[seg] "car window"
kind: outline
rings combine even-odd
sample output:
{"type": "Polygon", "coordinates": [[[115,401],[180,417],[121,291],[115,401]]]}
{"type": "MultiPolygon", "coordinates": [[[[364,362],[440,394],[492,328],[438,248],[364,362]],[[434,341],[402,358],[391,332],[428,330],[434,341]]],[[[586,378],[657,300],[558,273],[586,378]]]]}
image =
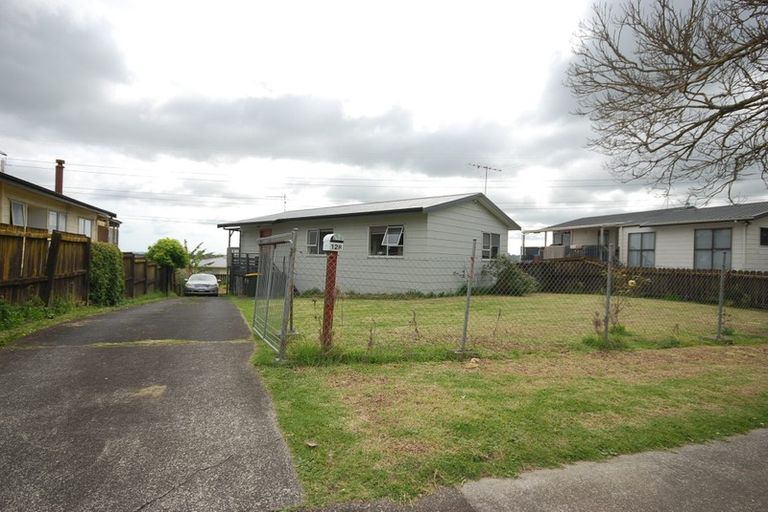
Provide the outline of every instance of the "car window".
{"type": "Polygon", "coordinates": [[[195,274],[190,277],[188,281],[190,282],[213,283],[217,281],[215,276],[207,274],[195,274]]]}

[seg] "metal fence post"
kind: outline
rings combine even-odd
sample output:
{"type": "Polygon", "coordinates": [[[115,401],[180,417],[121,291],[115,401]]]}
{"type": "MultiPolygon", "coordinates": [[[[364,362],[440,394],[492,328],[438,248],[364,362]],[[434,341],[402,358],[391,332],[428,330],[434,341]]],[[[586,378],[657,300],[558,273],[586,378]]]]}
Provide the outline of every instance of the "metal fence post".
{"type": "Polygon", "coordinates": [[[468,327],[470,315],[470,306],[474,273],[475,257],[476,251],[477,239],[473,239],[472,246],[472,252],[469,261],[469,269],[466,286],[467,290],[466,296],[464,320],[463,330],[463,334],[460,342],[460,346],[458,352],[460,354],[464,353],[468,335],[468,327]]]}
{"type": "Polygon", "coordinates": [[[281,325],[280,344],[278,354],[278,360],[283,361],[285,357],[286,346],[288,337],[292,330],[292,320],[293,294],[295,278],[294,272],[295,270],[295,260],[297,237],[298,229],[293,229],[291,238],[287,266],[286,270],[287,278],[282,321],[281,325]]]}
{"type": "Polygon", "coordinates": [[[724,310],[724,294],[726,270],[726,260],[727,254],[723,251],[723,260],[720,273],[718,302],[718,314],[716,338],[717,341],[721,341],[722,337],[722,329],[724,310]]]}
{"type": "Polygon", "coordinates": [[[608,251],[606,285],[605,308],[605,313],[603,331],[604,342],[607,346],[609,342],[609,335],[610,317],[612,286],[612,282],[613,244],[609,244],[608,251]]]}

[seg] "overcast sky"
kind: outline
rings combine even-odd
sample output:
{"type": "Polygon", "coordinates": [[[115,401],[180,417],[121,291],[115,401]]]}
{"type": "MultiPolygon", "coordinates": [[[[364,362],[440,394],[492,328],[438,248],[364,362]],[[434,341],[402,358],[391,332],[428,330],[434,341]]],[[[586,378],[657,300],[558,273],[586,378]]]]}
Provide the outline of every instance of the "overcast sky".
{"type": "MultiPolygon", "coordinates": [[[[468,165],[472,161],[504,170],[488,177],[488,196],[527,230],[580,216],[657,207],[683,200],[684,195],[666,199],[640,184],[619,184],[603,169],[601,157],[587,150],[589,124],[572,114],[575,105],[562,83],[579,21],[588,15],[591,2],[585,0],[413,2],[308,1],[254,2],[125,1],[70,0],[66,1],[0,0],[0,149],[8,154],[7,173],[52,188],[55,158],[66,159],[64,193],[116,213],[122,221],[121,250],[143,251],[159,237],[170,236],[222,252],[228,237],[215,224],[283,210],[296,209],[366,201],[483,191],[483,173],[468,165]]],[[[742,191],[743,199],[767,199],[764,187],[742,191]]],[[[518,253],[519,236],[513,236],[510,249],[518,253]]]]}

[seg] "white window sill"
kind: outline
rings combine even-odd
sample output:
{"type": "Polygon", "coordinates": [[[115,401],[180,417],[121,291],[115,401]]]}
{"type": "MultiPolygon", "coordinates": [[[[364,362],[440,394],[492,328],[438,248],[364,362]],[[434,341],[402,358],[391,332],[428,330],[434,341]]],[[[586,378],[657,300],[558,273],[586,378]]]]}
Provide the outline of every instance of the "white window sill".
{"type": "Polygon", "coordinates": [[[367,258],[370,259],[403,259],[406,257],[404,256],[399,256],[379,255],[368,255],[367,258]]]}

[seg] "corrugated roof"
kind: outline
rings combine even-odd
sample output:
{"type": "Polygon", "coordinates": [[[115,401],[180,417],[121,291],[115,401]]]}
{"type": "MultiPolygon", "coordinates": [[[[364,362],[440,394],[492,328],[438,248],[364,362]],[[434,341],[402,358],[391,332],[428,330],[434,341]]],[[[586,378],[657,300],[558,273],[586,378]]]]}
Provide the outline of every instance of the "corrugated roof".
{"type": "Polygon", "coordinates": [[[743,204],[701,208],[691,207],[682,207],[590,217],[581,218],[542,228],[536,231],[554,231],[566,229],[624,226],[638,226],[645,227],[665,225],[705,223],[753,220],[768,215],[768,202],[744,203],[743,204]]]}
{"type": "Polygon", "coordinates": [[[111,217],[116,217],[115,213],[103,209],[64,195],[14,176],[4,173],[0,173],[0,179],[7,181],[11,183],[31,189],[48,196],[63,201],[85,208],[99,212],[111,217]]]}
{"type": "Polygon", "coordinates": [[[518,225],[482,193],[452,195],[363,203],[283,212],[237,221],[218,224],[218,227],[235,227],[250,224],[268,224],[317,218],[332,218],[367,215],[404,213],[413,212],[426,212],[471,200],[477,201],[503,222],[510,229],[521,229],[518,225]]]}

